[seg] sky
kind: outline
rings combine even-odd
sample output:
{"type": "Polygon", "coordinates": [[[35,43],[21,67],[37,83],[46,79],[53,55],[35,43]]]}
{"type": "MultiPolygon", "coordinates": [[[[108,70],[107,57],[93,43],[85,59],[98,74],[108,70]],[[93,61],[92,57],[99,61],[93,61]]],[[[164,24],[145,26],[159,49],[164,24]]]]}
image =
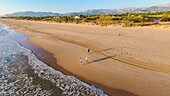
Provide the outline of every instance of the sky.
{"type": "Polygon", "coordinates": [[[60,13],[73,12],[82,11],[90,9],[116,9],[130,7],[147,7],[157,5],[163,5],[169,3],[170,3],[170,0],[0,0],[0,15],[4,15],[4,14],[16,12],[23,11],[32,11],[39,12],[37,11],[46,12],[53,12],[60,13]]]}

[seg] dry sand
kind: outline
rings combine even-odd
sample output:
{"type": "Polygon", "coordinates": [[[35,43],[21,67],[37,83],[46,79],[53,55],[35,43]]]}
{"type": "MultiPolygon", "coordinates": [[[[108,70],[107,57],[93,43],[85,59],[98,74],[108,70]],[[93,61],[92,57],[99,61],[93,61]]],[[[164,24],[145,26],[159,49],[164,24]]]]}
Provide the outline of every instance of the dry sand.
{"type": "Polygon", "coordinates": [[[69,24],[62,24],[43,22],[28,21],[0,19],[0,23],[5,24],[12,28],[29,36],[33,36],[28,41],[35,44],[53,54],[56,59],[57,57],[57,64],[64,68],[66,70],[72,73],[76,76],[84,80],[89,83],[93,84],[103,90],[107,93],[114,96],[133,96],[134,94],[142,96],[170,96],[170,32],[169,28],[158,27],[137,27],[133,28],[111,27],[88,26],[69,24]],[[79,64],[79,59],[81,56],[83,59],[83,65],[79,64]],[[89,63],[85,63],[85,59],[86,55],[89,59],[89,63]],[[92,50],[88,55],[87,53],[87,48],[91,48],[92,50]]]}

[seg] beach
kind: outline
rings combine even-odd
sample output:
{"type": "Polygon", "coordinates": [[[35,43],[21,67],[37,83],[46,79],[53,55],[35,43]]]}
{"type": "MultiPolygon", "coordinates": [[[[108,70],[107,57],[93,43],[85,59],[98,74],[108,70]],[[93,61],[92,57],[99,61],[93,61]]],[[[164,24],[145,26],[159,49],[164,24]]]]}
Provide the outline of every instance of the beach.
{"type": "MultiPolygon", "coordinates": [[[[101,96],[109,96],[106,94],[100,89],[81,81],[81,80],[73,76],[67,75],[62,73],[62,72],[51,67],[54,64],[56,64],[56,60],[51,53],[50,53],[34,44],[30,43],[25,40],[29,38],[29,37],[22,34],[10,28],[3,24],[0,24],[0,54],[1,52],[0,59],[0,95],[3,96],[13,96],[17,95],[32,96],[36,95],[45,96],[72,96],[74,95],[79,96],[79,95],[83,96],[85,95],[92,96],[96,95],[101,96]]],[[[59,66],[55,66],[55,68],[62,68],[59,66]]]]}
{"type": "Polygon", "coordinates": [[[123,28],[119,26],[115,27],[110,26],[108,27],[91,26],[83,25],[55,23],[32,21],[27,21],[8,19],[0,19],[0,23],[5,24],[18,32],[20,32],[27,36],[31,36],[28,40],[28,42],[32,43],[42,48],[52,54],[56,61],[54,65],[49,65],[57,69],[57,66],[61,66],[60,71],[66,74],[72,75],[78,78],[103,90],[108,94],[114,96],[133,96],[137,95],[142,96],[168,96],[170,93],[170,43],[170,30],[169,28],[149,26],[143,27],[123,28]],[[79,60],[81,57],[83,60],[83,64],[80,64],[79,60]],[[90,53],[86,53],[88,48],[91,49],[90,53]],[[85,59],[87,56],[89,60],[87,64],[85,59]]]}

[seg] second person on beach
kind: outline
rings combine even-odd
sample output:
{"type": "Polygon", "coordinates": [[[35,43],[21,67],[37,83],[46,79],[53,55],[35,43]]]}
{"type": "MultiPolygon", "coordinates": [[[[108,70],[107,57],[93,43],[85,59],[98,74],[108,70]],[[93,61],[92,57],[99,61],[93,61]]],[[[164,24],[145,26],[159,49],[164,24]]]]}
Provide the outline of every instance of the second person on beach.
{"type": "Polygon", "coordinates": [[[86,62],[87,64],[88,62],[88,57],[85,58],[86,62]]]}
{"type": "Polygon", "coordinates": [[[82,58],[80,58],[80,62],[82,65],[82,58]]]}

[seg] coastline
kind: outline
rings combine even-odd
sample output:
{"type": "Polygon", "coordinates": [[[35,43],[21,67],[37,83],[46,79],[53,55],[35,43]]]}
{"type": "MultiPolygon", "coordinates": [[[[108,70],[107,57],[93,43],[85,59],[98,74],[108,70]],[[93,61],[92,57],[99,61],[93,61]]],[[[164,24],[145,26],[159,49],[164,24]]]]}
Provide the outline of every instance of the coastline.
{"type": "MultiPolygon", "coordinates": [[[[12,27],[19,32],[21,32],[25,34],[25,35],[32,36],[28,41],[39,46],[40,47],[50,52],[50,48],[49,47],[55,47],[51,45],[54,45],[56,42],[57,41],[60,45],[59,47],[58,45],[59,48],[56,50],[61,51],[60,49],[64,47],[61,47],[60,46],[73,46],[71,48],[75,50],[79,50],[81,51],[80,53],[85,51],[87,50],[85,49],[89,47],[94,49],[97,50],[97,49],[99,50],[101,48],[97,48],[95,49],[96,46],[90,46],[84,43],[81,43],[73,40],[72,42],[67,42],[71,39],[68,39],[64,38],[65,40],[62,41],[59,41],[63,39],[63,38],[60,37],[53,37],[45,36],[48,34],[46,34],[37,33],[42,31],[33,30],[25,27],[19,26],[16,24],[9,24],[10,26],[14,26],[16,27],[12,27]],[[43,45],[44,44],[38,44],[43,41],[47,43],[51,43],[50,46],[48,47],[43,45]],[[64,41],[67,43],[64,43],[67,45],[62,45],[64,42],[64,41]],[[73,44],[77,44],[81,46],[76,46],[73,44]],[[42,35],[47,38],[43,38],[41,37],[42,35]],[[27,32],[32,32],[32,34],[31,34],[27,32]],[[54,43],[54,40],[53,38],[56,38],[54,43]],[[58,40],[56,40],[56,39],[60,39],[58,40]],[[44,40],[47,39],[49,40],[44,40]],[[83,47],[87,47],[85,48],[83,47]],[[38,36],[39,35],[41,36],[38,36]]],[[[70,69],[78,69],[74,67],[80,64],[70,66],[72,65],[66,66],[64,65],[60,66],[62,65],[57,64],[58,68],[59,66],[58,70],[62,70],[60,71],[69,75],[72,75],[79,78],[80,79],[86,82],[96,86],[96,87],[100,88],[106,92],[107,93],[112,95],[119,94],[118,96],[124,96],[126,94],[128,96],[128,93],[130,95],[129,96],[133,96],[135,95],[127,92],[128,91],[118,90],[117,90],[115,86],[115,90],[113,87],[103,86],[103,83],[99,84],[98,82],[93,81],[91,81],[92,79],[91,75],[90,78],[91,80],[86,79],[87,77],[86,78],[82,77],[84,75],[80,75],[74,74],[74,72],[77,73],[76,71],[68,71],[68,67],[70,69]],[[123,95],[120,95],[121,94],[123,95]]],[[[57,54],[58,52],[57,53],[56,51],[56,56],[53,57],[56,58],[58,63],[58,59],[57,57],[62,54],[57,54]]],[[[95,68],[91,65],[101,64],[99,63],[93,63],[95,64],[87,65],[95,68]]],[[[86,68],[86,64],[83,69],[85,70],[84,72],[88,71],[84,68],[86,68]]],[[[59,57],[59,60],[62,59],[63,59],[63,57],[59,57]]],[[[137,67],[129,66],[135,69],[137,67]]],[[[72,52],[68,54],[74,54],[74,52],[72,52]]],[[[98,79],[101,77],[99,76],[96,78],[98,79]]],[[[50,36],[53,34],[51,33],[49,33],[50,36]]],[[[100,82],[105,79],[101,79],[101,81],[98,81],[100,82]]],[[[97,35],[102,35],[103,33],[99,34],[97,35]]],[[[66,36],[67,38],[67,34],[63,34],[66,36]]],[[[32,22],[31,24],[35,23],[36,22],[32,22]]],[[[29,23],[27,21],[22,21],[29,23]]],[[[78,60],[75,62],[78,63],[78,60]]],[[[61,64],[60,62],[62,61],[59,61],[60,64],[61,64]]],[[[51,66],[53,65],[48,64],[51,66]]],[[[92,71],[94,72],[97,70],[92,71]]],[[[151,72],[148,73],[152,73],[152,70],[151,72]]],[[[113,73],[110,74],[114,75],[113,73]]],[[[114,82],[109,83],[111,84],[114,82]]],[[[131,89],[126,88],[129,90],[131,89]]],[[[136,91],[133,92],[137,93],[136,91]]],[[[78,36],[77,39],[79,39],[78,36]]],[[[108,82],[107,86],[109,84],[108,82]]],[[[68,31],[67,33],[69,34],[68,31]]],[[[56,46],[57,48],[57,45],[55,45],[56,46]]],[[[56,66],[55,67],[57,70],[56,66]]],[[[104,67],[106,68],[105,65],[104,67]]],[[[89,69],[92,70],[94,69],[89,69]]],[[[80,72],[82,71],[77,71],[80,72]]],[[[117,84],[120,85],[122,84],[117,84]]],[[[130,84],[129,87],[131,86],[130,84]]],[[[17,22],[16,20],[15,22],[17,22]]],[[[39,28],[41,28],[40,26],[39,28]]],[[[71,31],[73,31],[72,29],[71,31]]],[[[85,34],[87,34],[86,32],[85,34]]],[[[62,49],[64,50],[66,49],[62,49]]],[[[64,54],[66,54],[65,52],[64,54]]],[[[79,57],[78,55],[77,57],[79,57]]],[[[102,55],[101,57],[103,57],[102,55]]],[[[67,61],[66,63],[68,63],[67,61]]],[[[108,65],[107,63],[106,65],[108,65]]],[[[146,71],[148,71],[147,69],[146,71]]],[[[87,75],[86,73],[85,75],[87,75]]],[[[110,76],[109,74],[108,76],[110,76]]],[[[112,78],[111,80],[113,80],[112,78]]],[[[141,95],[140,93],[139,95],[141,95]]],[[[52,25],[53,27],[53,24],[52,25]]],[[[54,50],[53,51],[54,53],[54,50]]]]}
{"type": "MultiPolygon", "coordinates": [[[[44,94],[50,96],[60,95],[62,96],[74,94],[73,95],[79,94],[90,95],[95,94],[104,96],[108,96],[103,91],[97,88],[83,82],[78,79],[68,75],[66,75],[59,71],[54,69],[43,62],[35,56],[36,49],[42,53],[39,55],[43,54],[48,58],[49,55],[48,52],[44,53],[44,50],[34,45],[31,47],[31,43],[27,44],[25,44],[29,42],[25,42],[25,41],[27,37],[22,34],[10,29],[4,25],[0,24],[0,42],[1,40],[0,46],[4,46],[0,50],[2,54],[1,57],[1,72],[2,70],[1,77],[1,84],[2,92],[0,92],[1,95],[14,95],[20,93],[18,94],[29,95],[35,95],[44,94]],[[22,44],[22,40],[24,44],[28,46],[26,49],[22,44]],[[28,47],[29,47],[35,49],[31,51],[28,47]],[[19,91],[14,89],[19,89],[19,91]],[[39,91],[34,91],[34,90],[38,90],[39,91]],[[17,85],[14,87],[12,86],[17,85]]],[[[51,61],[52,57],[50,60],[51,61]]],[[[47,61],[49,60],[44,60],[47,61]]]]}
{"type": "Polygon", "coordinates": [[[123,95],[130,96],[137,96],[133,94],[124,90],[118,89],[112,89],[108,87],[97,83],[84,78],[80,76],[78,76],[64,69],[64,68],[57,64],[57,58],[54,57],[53,54],[50,53],[40,47],[39,47],[36,45],[28,41],[28,39],[25,41],[19,42],[21,45],[31,50],[32,50],[32,51],[37,57],[38,58],[49,66],[57,70],[62,72],[63,73],[67,75],[74,76],[82,81],[98,88],[100,88],[104,89],[104,90],[106,93],[118,96],[125,96],[123,95]]]}

